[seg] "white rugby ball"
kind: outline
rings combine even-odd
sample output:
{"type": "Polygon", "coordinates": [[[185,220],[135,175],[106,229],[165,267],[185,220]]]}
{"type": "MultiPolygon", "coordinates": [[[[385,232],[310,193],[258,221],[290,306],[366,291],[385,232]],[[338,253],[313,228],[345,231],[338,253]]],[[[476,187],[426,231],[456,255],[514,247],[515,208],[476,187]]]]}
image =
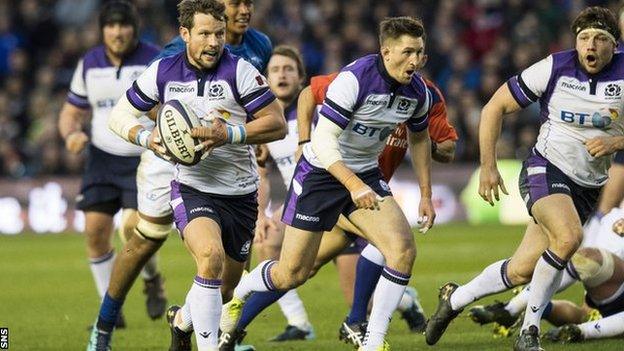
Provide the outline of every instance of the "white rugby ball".
{"type": "Polygon", "coordinates": [[[178,100],[170,100],[163,104],[160,110],[156,121],[157,127],[161,137],[162,143],[166,148],[168,153],[172,158],[174,162],[189,166],[197,164],[201,158],[201,151],[196,152],[194,148],[200,143],[198,139],[191,137],[191,128],[200,126],[200,120],[187,105],[178,100]]]}

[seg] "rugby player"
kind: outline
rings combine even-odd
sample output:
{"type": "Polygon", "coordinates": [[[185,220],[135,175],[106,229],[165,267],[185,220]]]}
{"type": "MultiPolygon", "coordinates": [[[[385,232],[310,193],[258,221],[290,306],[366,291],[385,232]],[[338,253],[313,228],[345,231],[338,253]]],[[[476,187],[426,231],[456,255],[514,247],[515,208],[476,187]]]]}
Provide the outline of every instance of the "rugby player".
{"type": "MultiPolygon", "coordinates": [[[[85,212],[85,233],[90,266],[101,301],[109,285],[115,255],[111,242],[114,227],[113,216],[122,208],[121,240],[131,235],[136,222],[137,196],[136,171],[143,149],[129,143],[119,142],[118,137],[108,130],[107,123],[112,108],[124,90],[131,86],[133,80],[144,71],[148,64],[158,53],[158,48],[138,39],[138,16],[135,7],[126,1],[110,1],[103,6],[99,15],[99,23],[102,34],[103,44],[89,50],[79,62],[73,76],[67,100],[61,109],[58,128],[70,153],[78,153],[86,148],[88,152],[80,193],[77,198],[77,208],[85,212]],[[82,130],[90,109],[92,116],[90,137],[82,130]]],[[[166,305],[160,275],[154,262],[146,266],[142,273],[144,279],[148,313],[153,319],[163,315],[166,305]]],[[[118,327],[124,327],[123,317],[120,313],[118,327]]],[[[149,124],[149,118],[143,117],[141,123],[149,124]]]]}
{"type": "MultiPolygon", "coordinates": [[[[172,332],[190,344],[191,330],[184,330],[184,325],[193,325],[199,350],[216,350],[223,291],[226,300],[239,279],[250,248],[257,212],[256,192],[257,174],[253,149],[246,144],[268,142],[284,137],[286,130],[282,111],[266,84],[265,78],[248,62],[225,49],[225,5],[215,0],[184,0],[178,4],[180,32],[188,48],[184,52],[153,62],[116,105],[109,125],[119,136],[162,154],[165,150],[159,144],[159,135],[137,124],[135,116],[169,100],[179,100],[204,120],[210,115],[219,114],[227,120],[227,124],[219,118],[211,119],[211,126],[194,128],[191,136],[202,139],[201,150],[211,154],[195,166],[176,165],[176,178],[172,183],[172,204],[176,225],[197,264],[197,274],[186,300],[188,313],[183,314],[186,321],[178,327],[172,319],[172,332]],[[253,120],[245,125],[247,116],[253,116],[253,120]]],[[[103,303],[90,346],[96,349],[109,347],[112,329],[109,322],[124,301],[112,298],[103,303]]]]}
{"type": "Polygon", "coordinates": [[[583,224],[594,209],[602,186],[607,180],[611,154],[624,148],[622,113],[623,94],[618,82],[624,77],[624,71],[619,69],[624,61],[624,55],[615,52],[617,39],[620,33],[615,16],[607,8],[589,7],[582,11],[573,22],[572,30],[576,37],[576,49],[556,53],[531,66],[499,88],[482,112],[480,128],[481,169],[479,195],[492,205],[499,199],[499,187],[503,194],[507,192],[496,166],[496,142],[500,133],[503,115],[517,110],[539,100],[541,105],[542,124],[536,145],[523,165],[520,177],[520,191],[534,220],[528,226],[523,240],[512,257],[492,264],[470,282],[462,286],[450,282],[441,287],[438,308],[427,325],[426,342],[431,345],[437,342],[452,319],[456,317],[465,306],[484,296],[500,292],[530,281],[530,293],[521,331],[514,345],[514,350],[540,350],[539,321],[554,292],[561,281],[564,269],[581,242],[583,224]]]}
{"type": "Polygon", "coordinates": [[[323,232],[333,229],[341,213],[346,215],[353,224],[384,253],[387,263],[377,287],[364,350],[384,350],[390,348],[384,339],[391,315],[396,308],[409,280],[415,253],[414,242],[408,222],[394,199],[377,166],[377,158],[387,139],[398,123],[407,121],[411,132],[409,140],[412,147],[412,159],[418,175],[422,195],[419,212],[427,228],[433,224],[435,214],[431,201],[430,169],[431,151],[427,126],[431,97],[425,83],[415,72],[422,58],[424,28],[419,20],[409,17],[398,17],[385,20],[380,24],[380,54],[366,56],[347,66],[330,85],[311,143],[307,144],[297,166],[289,191],[282,220],[287,224],[280,261],[264,261],[242,280],[235,290],[233,300],[225,306],[227,311],[223,316],[221,326],[223,332],[233,332],[245,300],[252,292],[292,289],[305,281],[313,267],[323,232]]]}

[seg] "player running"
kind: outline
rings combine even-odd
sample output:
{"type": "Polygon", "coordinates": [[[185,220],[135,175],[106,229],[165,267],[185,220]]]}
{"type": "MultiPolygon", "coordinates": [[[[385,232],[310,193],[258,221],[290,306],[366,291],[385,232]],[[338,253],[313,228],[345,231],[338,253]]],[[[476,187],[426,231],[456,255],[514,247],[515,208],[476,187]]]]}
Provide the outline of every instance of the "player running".
{"type": "MultiPolygon", "coordinates": [[[[193,128],[192,135],[203,140],[202,148],[211,154],[195,166],[176,165],[176,179],[172,183],[172,204],[176,224],[197,264],[197,274],[186,300],[187,310],[191,312],[185,316],[197,331],[196,338],[199,350],[216,350],[218,329],[222,303],[221,288],[226,297],[232,293],[225,288],[236,286],[248,254],[257,214],[256,192],[257,174],[253,149],[246,144],[266,142],[284,137],[286,130],[283,114],[264,78],[251,64],[225,50],[225,6],[216,0],[184,0],[178,6],[181,34],[187,46],[185,52],[153,62],[115,107],[109,126],[120,136],[160,153],[164,150],[157,144],[159,137],[137,124],[135,116],[157,105],[174,99],[182,102],[201,118],[218,112],[227,120],[227,124],[219,119],[212,120],[212,126],[193,128]],[[253,116],[253,120],[245,125],[248,116],[253,116]]],[[[99,329],[102,316],[114,314],[121,305],[121,301],[114,301],[108,305],[103,304],[98,321],[98,327],[90,345],[94,349],[105,349],[110,342],[112,328],[99,329]]]]}
{"type": "Polygon", "coordinates": [[[329,88],[311,143],[304,146],[304,154],[299,161],[290,188],[282,219],[287,225],[280,261],[264,261],[242,280],[235,290],[233,300],[227,304],[221,325],[223,331],[230,332],[234,330],[245,300],[253,291],[287,290],[303,283],[308,277],[316,258],[322,232],[333,229],[341,213],[346,215],[384,254],[388,262],[378,285],[364,350],[388,349],[384,339],[390,317],[396,308],[409,280],[415,253],[414,242],[408,222],[393,197],[377,166],[377,159],[388,137],[399,123],[407,121],[410,132],[409,142],[413,147],[412,157],[420,182],[422,196],[419,213],[426,218],[425,227],[432,226],[435,215],[431,201],[430,168],[431,148],[427,131],[427,116],[430,106],[430,94],[424,82],[415,72],[422,57],[424,29],[420,21],[410,17],[398,17],[385,20],[380,24],[381,54],[366,56],[345,67],[329,88]]]}
{"type": "MultiPolygon", "coordinates": [[[[89,50],[79,62],[73,76],[68,97],[60,113],[59,130],[69,152],[78,153],[87,148],[87,157],[80,194],[77,198],[77,208],[85,212],[85,230],[90,266],[100,299],[104,299],[109,283],[115,255],[111,242],[113,229],[113,216],[122,208],[121,238],[130,237],[137,220],[136,216],[137,200],[136,171],[143,149],[129,143],[119,141],[117,136],[108,130],[107,124],[112,107],[126,89],[131,86],[133,80],[144,71],[148,64],[158,54],[158,48],[138,39],[138,16],[135,7],[126,1],[110,1],[103,6],[99,15],[99,23],[102,34],[103,44],[89,50]],[[90,138],[82,129],[90,109],[92,114],[90,138]]],[[[167,304],[162,289],[162,283],[156,264],[152,262],[146,266],[142,273],[144,279],[148,313],[151,318],[161,317],[167,304]]],[[[120,313],[117,327],[125,327],[125,321],[120,313]]],[[[142,117],[140,122],[146,125],[152,124],[147,117],[142,117]]]]}
{"type": "Polygon", "coordinates": [[[620,69],[624,61],[624,55],[615,52],[616,40],[620,33],[615,17],[607,8],[589,7],[582,11],[573,23],[572,30],[576,37],[576,49],[553,54],[533,65],[501,86],[483,110],[480,128],[481,166],[479,195],[492,205],[499,197],[498,188],[507,193],[497,168],[495,146],[500,133],[503,115],[517,110],[539,100],[541,105],[542,124],[536,145],[524,164],[520,177],[520,191],[534,220],[528,226],[522,242],[512,257],[492,264],[465,286],[448,283],[441,288],[438,308],[429,321],[426,332],[426,342],[431,345],[437,342],[450,322],[469,304],[484,296],[500,292],[530,281],[531,289],[521,331],[514,345],[514,350],[540,350],[539,321],[554,292],[561,281],[564,269],[582,241],[582,225],[595,207],[602,185],[606,182],[611,153],[624,148],[622,113],[623,96],[619,82],[624,76],[624,71],[620,69]]]}

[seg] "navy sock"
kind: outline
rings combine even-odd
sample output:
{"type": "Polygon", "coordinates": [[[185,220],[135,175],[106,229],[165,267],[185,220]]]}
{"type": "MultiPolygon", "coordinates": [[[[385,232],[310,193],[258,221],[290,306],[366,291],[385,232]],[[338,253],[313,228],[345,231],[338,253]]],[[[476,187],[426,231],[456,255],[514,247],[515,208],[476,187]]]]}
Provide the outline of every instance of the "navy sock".
{"type": "Polygon", "coordinates": [[[359,257],[356,269],[356,277],[355,281],[353,302],[347,321],[348,324],[360,323],[366,321],[368,306],[370,299],[373,294],[380,276],[382,275],[383,266],[376,264],[362,256],[359,257]]]}
{"type": "Polygon", "coordinates": [[[542,317],[543,319],[547,319],[552,311],[553,307],[553,303],[551,302],[550,301],[544,309],[544,313],[543,311],[542,317]]]}
{"type": "Polygon", "coordinates": [[[115,324],[124,302],[123,300],[116,300],[111,297],[106,293],[102,302],[99,313],[96,327],[101,331],[110,332],[114,329],[115,324]]]}
{"type": "Polygon", "coordinates": [[[257,292],[253,293],[247,300],[243,308],[242,315],[237,325],[237,329],[243,330],[252,322],[254,318],[262,312],[262,311],[285,295],[286,291],[276,291],[257,292]]]}

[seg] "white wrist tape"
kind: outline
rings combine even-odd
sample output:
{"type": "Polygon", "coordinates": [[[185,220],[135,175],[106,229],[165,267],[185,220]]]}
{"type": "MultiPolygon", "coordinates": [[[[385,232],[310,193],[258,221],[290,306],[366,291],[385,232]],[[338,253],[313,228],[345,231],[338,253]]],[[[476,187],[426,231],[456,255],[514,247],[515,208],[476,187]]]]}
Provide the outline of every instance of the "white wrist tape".
{"type": "Polygon", "coordinates": [[[143,129],[142,129],[136,134],[135,144],[142,146],[146,148],[149,148],[148,141],[151,134],[151,132],[147,130],[143,129]]]}
{"type": "Polygon", "coordinates": [[[124,139],[131,142],[135,142],[135,140],[129,140],[129,131],[136,126],[141,126],[138,119],[144,112],[137,110],[128,100],[124,94],[113,108],[108,121],[108,125],[109,129],[124,139]]]}
{"type": "Polygon", "coordinates": [[[227,130],[227,143],[234,144],[244,144],[246,140],[247,135],[245,127],[242,125],[230,126],[232,125],[228,125],[226,126],[227,130]]]}

